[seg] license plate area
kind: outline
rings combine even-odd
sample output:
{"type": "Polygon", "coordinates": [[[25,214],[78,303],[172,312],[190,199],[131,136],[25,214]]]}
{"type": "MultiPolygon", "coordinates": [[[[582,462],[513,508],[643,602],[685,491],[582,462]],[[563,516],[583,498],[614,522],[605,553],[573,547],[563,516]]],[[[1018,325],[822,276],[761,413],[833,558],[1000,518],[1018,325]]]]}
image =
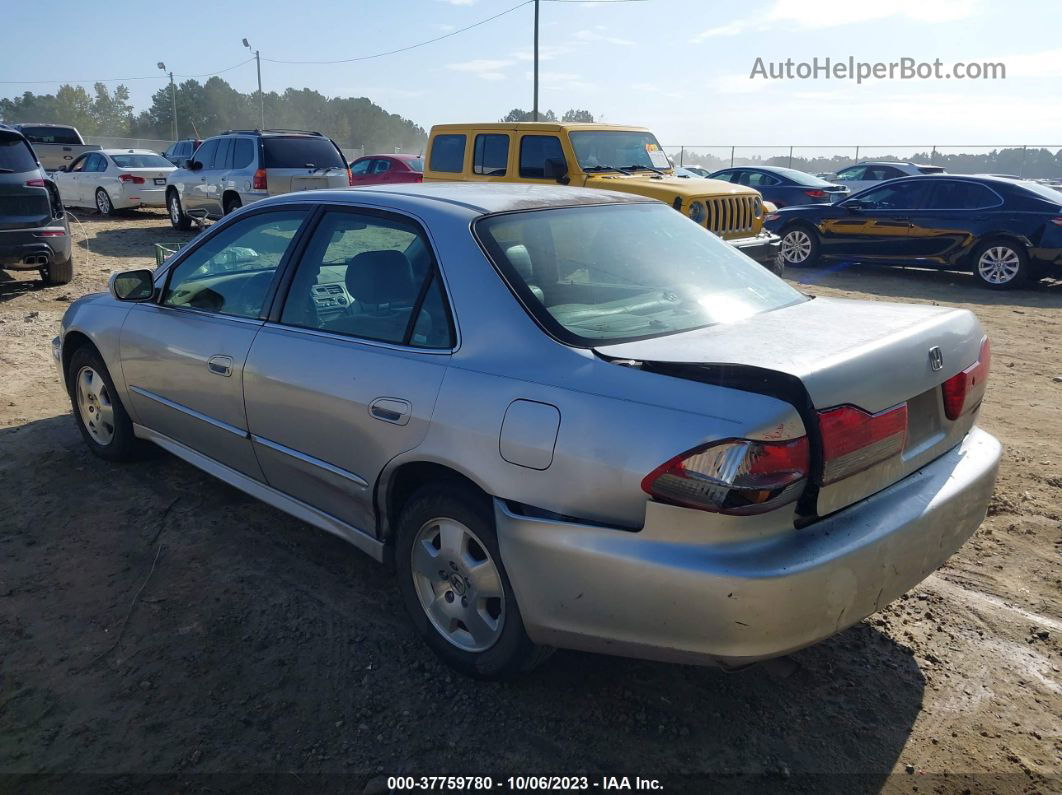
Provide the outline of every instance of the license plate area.
{"type": "Polygon", "coordinates": [[[166,179],[164,178],[154,178],[154,184],[159,186],[167,184],[166,183],[166,179]]]}

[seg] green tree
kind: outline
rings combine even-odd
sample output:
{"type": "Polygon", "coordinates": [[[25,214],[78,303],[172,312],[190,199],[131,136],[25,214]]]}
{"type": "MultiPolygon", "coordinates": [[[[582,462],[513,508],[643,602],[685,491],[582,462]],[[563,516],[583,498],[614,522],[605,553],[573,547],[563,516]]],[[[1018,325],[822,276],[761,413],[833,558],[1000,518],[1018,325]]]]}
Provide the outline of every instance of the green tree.
{"type": "Polygon", "coordinates": [[[587,110],[570,109],[563,114],[562,121],[566,123],[583,122],[590,123],[594,123],[594,116],[587,110]]]}

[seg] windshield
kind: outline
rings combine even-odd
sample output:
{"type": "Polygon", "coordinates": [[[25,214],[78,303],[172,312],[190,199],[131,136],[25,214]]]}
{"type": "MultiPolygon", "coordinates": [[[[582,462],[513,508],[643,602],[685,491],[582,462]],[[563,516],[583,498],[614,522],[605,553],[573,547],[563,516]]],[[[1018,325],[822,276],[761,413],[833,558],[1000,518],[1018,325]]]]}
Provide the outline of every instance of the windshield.
{"type": "Polygon", "coordinates": [[[35,171],[39,168],[30,149],[20,136],[9,135],[0,135],[0,173],[24,172],[35,171]]]}
{"type": "Polygon", "coordinates": [[[38,127],[24,126],[19,129],[27,139],[34,143],[51,144],[82,145],[82,140],[75,129],[67,127],[38,127]]]}
{"type": "Polygon", "coordinates": [[[152,154],[128,154],[124,155],[112,155],[111,158],[119,168],[173,168],[173,164],[161,156],[152,154]]]}
{"type": "Polygon", "coordinates": [[[578,163],[584,171],[634,169],[667,169],[671,167],[655,136],[651,132],[606,130],[572,132],[569,136],[578,163]]]}
{"type": "Polygon", "coordinates": [[[735,321],[805,300],[801,294],[701,226],[663,204],[642,203],[552,209],[487,216],[477,222],[476,231],[492,259],[523,302],[548,331],[569,344],[588,346],[662,336],[710,325],[735,321]]]}
{"type": "Polygon", "coordinates": [[[345,169],[346,164],[339,151],[329,139],[315,136],[269,137],[264,139],[265,168],[316,168],[320,169],[333,168],[345,169]]]}

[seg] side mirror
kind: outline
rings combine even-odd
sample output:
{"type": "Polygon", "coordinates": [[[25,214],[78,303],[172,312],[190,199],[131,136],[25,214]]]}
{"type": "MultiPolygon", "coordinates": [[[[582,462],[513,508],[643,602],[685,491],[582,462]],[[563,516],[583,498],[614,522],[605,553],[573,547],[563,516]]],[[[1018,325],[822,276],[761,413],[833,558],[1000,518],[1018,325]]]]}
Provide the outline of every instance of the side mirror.
{"type": "Polygon", "coordinates": [[[556,180],[559,184],[568,184],[569,180],[567,162],[561,158],[549,158],[545,160],[544,169],[544,174],[545,178],[556,180]]]}
{"type": "Polygon", "coordinates": [[[195,171],[202,169],[203,165],[202,162],[193,159],[189,159],[186,163],[186,167],[188,170],[195,171]]]}
{"type": "Polygon", "coordinates": [[[123,301],[140,302],[150,300],[154,294],[153,272],[146,269],[141,269],[116,273],[111,276],[108,285],[109,292],[116,300],[123,301]]]}
{"type": "Polygon", "coordinates": [[[858,211],[867,207],[867,205],[864,201],[857,199],[850,199],[842,202],[842,206],[853,211],[858,211]]]}

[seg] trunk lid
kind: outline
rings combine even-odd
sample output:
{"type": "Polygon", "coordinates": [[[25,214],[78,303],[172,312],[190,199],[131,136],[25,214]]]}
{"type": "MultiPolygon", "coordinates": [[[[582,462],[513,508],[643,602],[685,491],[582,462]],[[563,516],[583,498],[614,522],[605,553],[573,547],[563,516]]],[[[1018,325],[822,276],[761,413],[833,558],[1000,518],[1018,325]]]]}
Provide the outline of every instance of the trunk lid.
{"type": "Polygon", "coordinates": [[[0,173],[0,230],[12,230],[36,228],[47,226],[51,222],[52,216],[51,199],[47,188],[26,185],[27,181],[41,178],[40,170],[21,173],[0,173]]]}
{"type": "MultiPolygon", "coordinates": [[[[813,412],[849,404],[874,414],[907,402],[908,434],[902,453],[833,484],[819,488],[814,508],[819,515],[831,513],[890,485],[947,451],[961,440],[973,424],[975,412],[968,412],[953,422],[944,416],[941,383],[977,361],[984,332],[970,311],[945,307],[825,298],[818,298],[739,321],[654,339],[597,347],[597,352],[607,357],[639,361],[648,369],[668,374],[721,368],[756,368],[796,377],[804,387],[813,412]],[[944,366],[934,371],[934,348],[938,349],[944,366]]],[[[818,435],[817,416],[804,417],[810,435],[818,435]]]]}

